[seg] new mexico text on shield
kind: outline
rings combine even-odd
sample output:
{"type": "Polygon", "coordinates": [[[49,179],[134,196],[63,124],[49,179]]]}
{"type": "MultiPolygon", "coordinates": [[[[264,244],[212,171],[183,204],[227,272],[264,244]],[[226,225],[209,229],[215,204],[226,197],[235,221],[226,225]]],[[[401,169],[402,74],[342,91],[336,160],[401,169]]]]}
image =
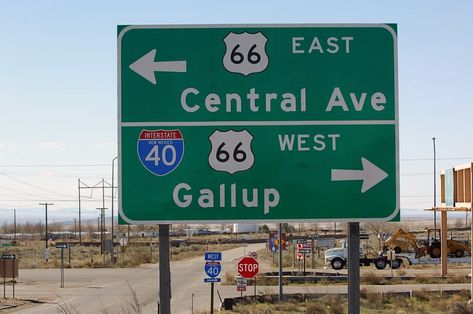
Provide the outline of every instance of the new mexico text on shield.
{"type": "Polygon", "coordinates": [[[398,99],[397,66],[397,26],[392,24],[359,24],[297,25],[238,25],[118,26],[119,203],[120,215],[129,223],[210,223],[304,221],[360,221],[393,219],[399,212],[398,99]]]}

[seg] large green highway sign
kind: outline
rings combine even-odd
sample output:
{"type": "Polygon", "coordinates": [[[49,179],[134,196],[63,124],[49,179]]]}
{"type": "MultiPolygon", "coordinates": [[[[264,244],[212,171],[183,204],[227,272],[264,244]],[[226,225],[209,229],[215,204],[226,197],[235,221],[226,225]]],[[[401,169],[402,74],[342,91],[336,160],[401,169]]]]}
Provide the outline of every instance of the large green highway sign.
{"type": "Polygon", "coordinates": [[[149,223],[277,221],[348,221],[391,220],[399,210],[397,43],[396,25],[388,24],[262,25],[118,26],[118,105],[120,214],[128,223],[149,223]]]}

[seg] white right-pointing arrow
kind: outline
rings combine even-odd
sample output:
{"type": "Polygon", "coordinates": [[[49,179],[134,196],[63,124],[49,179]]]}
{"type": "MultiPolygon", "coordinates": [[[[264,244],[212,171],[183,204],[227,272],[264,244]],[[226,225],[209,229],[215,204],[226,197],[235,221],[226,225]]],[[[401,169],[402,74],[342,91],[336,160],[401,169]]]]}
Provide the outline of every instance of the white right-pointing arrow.
{"type": "Polygon", "coordinates": [[[363,170],[348,170],[332,169],[331,176],[331,181],[342,181],[363,180],[362,188],[361,189],[361,193],[364,193],[387,177],[388,177],[388,174],[376,166],[365,158],[361,158],[363,170]]]}
{"type": "Polygon", "coordinates": [[[155,73],[153,73],[157,71],[164,72],[187,72],[187,61],[165,61],[155,62],[156,50],[155,48],[137,60],[128,67],[155,85],[156,83],[155,73]]]}

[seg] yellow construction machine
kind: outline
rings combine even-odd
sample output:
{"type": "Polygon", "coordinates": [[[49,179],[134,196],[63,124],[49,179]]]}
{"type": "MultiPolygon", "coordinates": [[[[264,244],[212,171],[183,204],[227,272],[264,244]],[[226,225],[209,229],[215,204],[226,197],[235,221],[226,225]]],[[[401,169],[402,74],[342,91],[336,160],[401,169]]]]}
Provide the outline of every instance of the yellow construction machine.
{"type": "Polygon", "coordinates": [[[416,259],[426,255],[426,247],[420,246],[415,235],[413,233],[404,231],[403,229],[399,228],[386,240],[384,241],[383,246],[383,251],[390,249],[394,250],[396,254],[410,252],[408,251],[414,250],[416,259]]]}
{"type": "MultiPolygon", "coordinates": [[[[397,229],[383,244],[383,250],[393,249],[397,254],[404,253],[414,250],[416,258],[428,255],[433,258],[439,258],[441,255],[441,247],[439,239],[430,238],[430,233],[434,229],[428,229],[427,241],[419,241],[414,233],[405,231],[402,229],[397,229]]],[[[447,251],[448,255],[453,255],[456,257],[463,257],[465,253],[469,254],[470,250],[469,244],[460,241],[448,239],[447,242],[447,251]]]]}
{"type": "MultiPolygon", "coordinates": [[[[462,257],[466,254],[470,255],[471,250],[468,241],[464,241],[466,242],[451,239],[447,239],[447,255],[453,255],[456,257],[462,257]]],[[[436,237],[431,238],[430,235],[432,232],[436,235],[441,233],[439,229],[427,229],[428,251],[429,255],[433,258],[437,258],[441,256],[441,246],[440,239],[436,239],[436,237]]]]}

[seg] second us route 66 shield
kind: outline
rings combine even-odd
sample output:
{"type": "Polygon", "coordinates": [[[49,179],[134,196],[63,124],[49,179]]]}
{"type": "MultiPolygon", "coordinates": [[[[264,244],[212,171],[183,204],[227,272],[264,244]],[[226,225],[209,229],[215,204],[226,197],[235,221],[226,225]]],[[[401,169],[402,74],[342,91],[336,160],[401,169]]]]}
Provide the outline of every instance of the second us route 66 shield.
{"type": "Polygon", "coordinates": [[[212,145],[211,151],[208,158],[209,164],[214,170],[227,172],[231,174],[235,173],[239,171],[244,171],[249,169],[253,166],[255,158],[251,148],[251,144],[253,137],[247,130],[239,131],[230,130],[228,131],[222,131],[216,130],[210,135],[209,139],[212,145]]]}

